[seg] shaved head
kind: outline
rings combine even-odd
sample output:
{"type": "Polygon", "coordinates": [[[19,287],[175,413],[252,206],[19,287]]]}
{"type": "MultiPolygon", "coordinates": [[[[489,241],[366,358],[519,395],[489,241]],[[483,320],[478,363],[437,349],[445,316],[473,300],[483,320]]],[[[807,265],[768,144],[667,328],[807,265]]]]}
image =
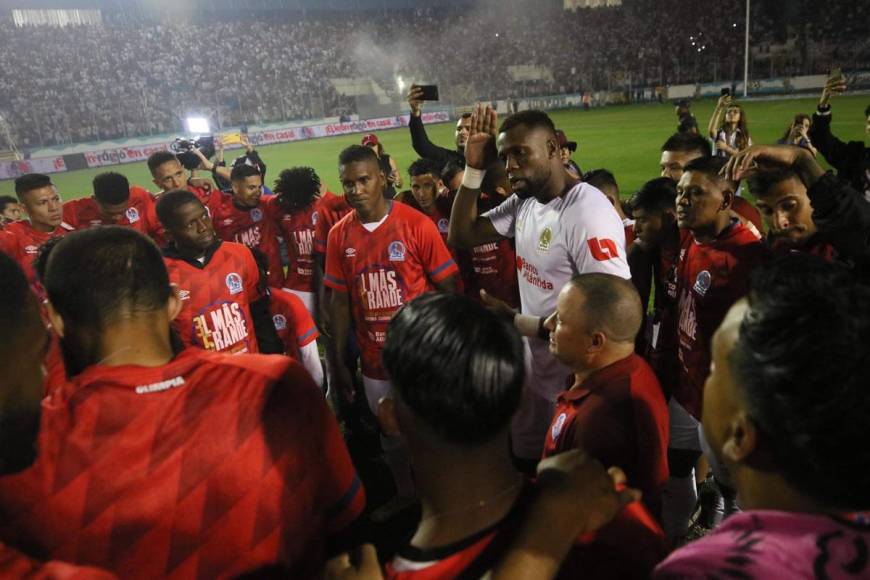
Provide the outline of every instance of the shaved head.
{"type": "Polygon", "coordinates": [[[569,286],[582,294],[583,298],[581,307],[589,329],[600,331],[610,340],[616,342],[633,342],[641,326],[643,311],[639,295],[631,281],[614,275],[598,273],[591,273],[578,276],[569,282],[569,286]]]}

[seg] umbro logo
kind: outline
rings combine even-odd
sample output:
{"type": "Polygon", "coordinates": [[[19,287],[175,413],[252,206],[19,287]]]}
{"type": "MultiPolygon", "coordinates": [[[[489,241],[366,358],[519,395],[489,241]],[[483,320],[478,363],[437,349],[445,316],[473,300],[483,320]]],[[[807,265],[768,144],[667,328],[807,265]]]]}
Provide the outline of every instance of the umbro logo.
{"type": "Polygon", "coordinates": [[[356,250],[353,248],[346,248],[345,253],[346,257],[351,258],[356,256],[356,250]]]}
{"type": "Polygon", "coordinates": [[[180,300],[188,300],[190,297],[190,291],[186,290],[178,290],[178,295],[180,300]]]}

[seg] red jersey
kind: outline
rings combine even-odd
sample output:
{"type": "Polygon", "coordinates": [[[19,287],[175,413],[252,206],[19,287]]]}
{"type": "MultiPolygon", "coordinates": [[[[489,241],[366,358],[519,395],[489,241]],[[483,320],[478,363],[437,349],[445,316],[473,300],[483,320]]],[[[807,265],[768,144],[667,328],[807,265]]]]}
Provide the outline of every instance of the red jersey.
{"type": "MultiPolygon", "coordinates": [[[[71,225],[63,222],[52,232],[44,232],[37,230],[27,221],[18,221],[6,225],[0,235],[0,249],[16,261],[24,272],[32,287],[39,289],[33,265],[38,253],[40,246],[50,239],[56,237],[62,237],[74,229],[71,225]]],[[[38,296],[43,297],[41,290],[38,296]]]]}
{"type": "Polygon", "coordinates": [[[635,230],[634,221],[624,217],[623,221],[625,238],[625,247],[628,248],[635,239],[635,230]]]}
{"type": "Polygon", "coordinates": [[[91,567],[85,567],[57,561],[43,562],[37,561],[10,547],[0,543],[0,577],[33,580],[114,580],[118,577],[107,571],[91,567]]]}
{"type": "Polygon", "coordinates": [[[368,232],[354,212],[346,216],[330,230],[328,241],[324,284],[334,290],[349,293],[356,335],[360,346],[363,374],[369,378],[388,379],[381,361],[381,350],[385,341],[387,325],[395,312],[403,305],[419,295],[435,289],[434,285],[456,274],[458,269],[434,225],[426,216],[404,204],[391,202],[386,219],[372,232],[368,232]]]}
{"type": "Polygon", "coordinates": [[[250,209],[240,209],[234,204],[232,195],[217,191],[212,193],[207,204],[217,234],[222,240],[242,244],[250,248],[256,248],[265,254],[268,258],[270,270],[268,281],[269,286],[282,287],[284,282],[284,273],[280,255],[280,248],[277,235],[277,229],[272,219],[266,200],[261,200],[257,207],[250,209]]]}
{"type": "Polygon", "coordinates": [[[286,354],[301,361],[300,352],[301,348],[316,340],[319,336],[316,326],[305,305],[300,298],[291,292],[275,288],[270,288],[270,304],[273,322],[278,335],[284,345],[286,354]]]}
{"type": "Polygon", "coordinates": [[[703,386],[710,370],[712,336],[732,305],[746,293],[750,271],[765,259],[766,253],[765,247],[751,231],[740,223],[734,222],[714,242],[707,244],[697,243],[690,231],[681,230],[681,246],[676,270],[677,276],[676,286],[678,322],[679,381],[675,386],[674,395],[681,405],[697,419],[701,419],[703,386]]]}
{"type": "Polygon", "coordinates": [[[759,239],[763,238],[764,229],[762,216],[759,211],[752,203],[741,197],[735,196],[732,202],[731,208],[741,219],[746,221],[745,226],[759,239]]]}
{"type": "Polygon", "coordinates": [[[347,202],[345,197],[334,194],[330,192],[326,192],[319,200],[317,209],[318,219],[315,225],[314,248],[314,253],[326,254],[326,247],[329,233],[332,227],[346,215],[352,212],[352,209],[347,202]]]}
{"type": "MultiPolygon", "coordinates": [[[[579,537],[560,568],[557,578],[609,579],[648,579],[653,568],[666,554],[664,533],[638,501],[629,505],[611,522],[596,532],[579,537]]],[[[512,511],[499,523],[455,544],[429,550],[406,546],[400,549],[397,554],[385,567],[385,577],[389,580],[439,580],[445,578],[480,578],[485,576],[507,553],[529,507],[533,491],[531,484],[519,497],[512,511]]]]}
{"type": "Polygon", "coordinates": [[[304,209],[291,213],[279,205],[277,197],[272,197],[268,202],[269,209],[287,246],[289,263],[284,287],[299,291],[313,293],[313,257],[315,228],[319,217],[317,200],[304,209]]]}
{"type": "Polygon", "coordinates": [[[667,404],[657,377],[648,364],[639,355],[633,354],[623,359],[596,371],[580,384],[559,395],[554,416],[544,444],[544,458],[575,448],[582,448],[607,467],[616,466],[623,469],[630,485],[643,491],[643,501],[653,514],[660,515],[661,494],[669,476],[667,457],[669,426],[667,404]]]}
{"type": "Polygon", "coordinates": [[[65,202],[63,206],[63,220],[77,230],[104,225],[116,225],[130,227],[154,239],[159,245],[163,244],[164,230],[158,219],[156,211],[156,204],[151,194],[143,188],[136,186],[131,186],[128,207],[123,217],[117,223],[106,223],[95,198],[89,197],[65,202]]]}
{"type": "Polygon", "coordinates": [[[246,246],[231,242],[220,242],[207,251],[203,262],[184,259],[170,247],[163,254],[171,283],[177,287],[181,297],[182,309],[173,324],[185,345],[194,345],[206,350],[234,353],[259,353],[250,304],[260,298],[259,283],[259,272],[253,255],[246,246]]]}
{"type": "Polygon", "coordinates": [[[325,537],[355,519],[364,507],[365,496],[332,413],[303,367],[288,357],[257,355],[230,356],[189,348],[161,367],[91,365],[43,404],[38,460],[29,471],[0,480],[0,509],[5,516],[0,530],[1,540],[28,546],[48,558],[106,568],[125,578],[210,578],[231,576],[278,561],[292,568],[291,577],[315,577],[323,564],[325,537]]]}

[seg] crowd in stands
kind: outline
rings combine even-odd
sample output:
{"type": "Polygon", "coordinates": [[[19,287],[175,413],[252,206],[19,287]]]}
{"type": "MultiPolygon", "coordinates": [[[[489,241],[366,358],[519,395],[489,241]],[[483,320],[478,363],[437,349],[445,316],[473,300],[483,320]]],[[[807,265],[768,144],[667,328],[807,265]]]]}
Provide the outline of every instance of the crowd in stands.
{"type": "MultiPolygon", "coordinates": [[[[180,132],[183,118],[191,112],[209,111],[227,126],[337,116],[357,111],[353,97],[339,95],[330,79],[367,76],[392,95],[397,76],[444,86],[442,99],[465,104],[478,100],[653,86],[738,78],[742,69],[744,12],[741,0],[728,0],[707,5],[683,0],[668,0],[614,8],[539,12],[533,19],[522,13],[509,16],[485,6],[478,9],[419,9],[411,12],[341,14],[283,21],[246,19],[235,22],[164,23],[121,21],[79,28],[15,27],[9,20],[0,24],[0,61],[6,78],[0,89],[0,112],[9,122],[18,145],[22,149],[70,143],[180,132]],[[539,80],[516,80],[508,70],[519,64],[546,68],[548,72],[539,80]]],[[[868,59],[862,23],[867,19],[866,3],[847,2],[822,11],[819,19],[808,20],[799,35],[806,43],[789,63],[789,72],[816,72],[829,64],[816,53],[819,46],[856,66],[868,59]]],[[[776,42],[799,33],[772,18],[765,4],[753,13],[753,46],[776,42]]]]}

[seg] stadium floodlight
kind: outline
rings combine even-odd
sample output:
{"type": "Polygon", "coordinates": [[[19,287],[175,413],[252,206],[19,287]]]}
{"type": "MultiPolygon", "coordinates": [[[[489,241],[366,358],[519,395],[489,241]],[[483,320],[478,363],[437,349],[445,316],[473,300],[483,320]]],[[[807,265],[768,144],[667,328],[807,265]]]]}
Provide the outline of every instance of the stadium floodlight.
{"type": "Polygon", "coordinates": [[[208,119],[201,117],[186,117],[185,123],[188,131],[193,134],[202,135],[210,134],[210,128],[208,119]]]}
{"type": "Polygon", "coordinates": [[[401,76],[397,76],[396,78],[396,82],[399,93],[404,93],[405,83],[401,76]]]}

